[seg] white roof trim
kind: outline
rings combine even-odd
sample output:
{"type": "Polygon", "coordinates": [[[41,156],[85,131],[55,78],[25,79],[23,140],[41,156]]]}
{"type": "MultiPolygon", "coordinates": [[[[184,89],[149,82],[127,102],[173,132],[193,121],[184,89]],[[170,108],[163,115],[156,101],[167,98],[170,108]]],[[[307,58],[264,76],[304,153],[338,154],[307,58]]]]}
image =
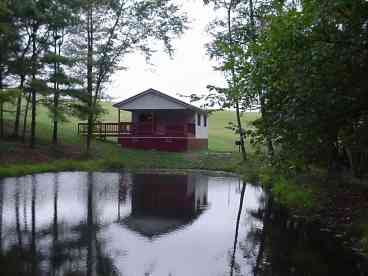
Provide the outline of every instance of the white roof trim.
{"type": "Polygon", "coordinates": [[[183,109],[197,111],[197,112],[206,113],[206,111],[199,108],[193,105],[186,103],[185,102],[175,98],[159,91],[151,88],[136,95],[113,105],[114,107],[119,109],[132,111],[133,110],[166,110],[170,109],[177,110],[183,109]]]}

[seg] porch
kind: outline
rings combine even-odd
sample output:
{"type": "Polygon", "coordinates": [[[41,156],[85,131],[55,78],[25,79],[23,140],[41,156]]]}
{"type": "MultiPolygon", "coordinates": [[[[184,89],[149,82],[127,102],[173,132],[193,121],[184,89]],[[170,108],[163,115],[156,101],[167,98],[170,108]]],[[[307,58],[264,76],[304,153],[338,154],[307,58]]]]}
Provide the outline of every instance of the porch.
{"type": "MultiPolygon", "coordinates": [[[[125,137],[127,138],[132,137],[137,138],[158,137],[156,138],[163,137],[171,138],[178,137],[195,137],[195,124],[190,123],[184,124],[173,124],[161,125],[158,129],[153,123],[149,122],[142,122],[138,123],[126,122],[115,123],[109,122],[103,122],[99,123],[94,123],[92,133],[96,137],[100,138],[113,137],[125,137]]],[[[78,123],[78,134],[82,135],[86,135],[88,130],[88,123],[78,123]]]]}
{"type": "MultiPolygon", "coordinates": [[[[98,123],[94,124],[92,133],[96,138],[105,139],[108,137],[117,137],[117,142],[125,148],[131,148],[149,150],[153,149],[157,150],[178,152],[182,151],[197,150],[207,148],[208,144],[207,139],[196,139],[195,134],[195,124],[179,124],[162,126],[158,129],[151,124],[143,123],[119,122],[121,123],[98,123]]],[[[87,123],[78,123],[78,133],[81,135],[87,135],[88,125],[87,123]]]]}

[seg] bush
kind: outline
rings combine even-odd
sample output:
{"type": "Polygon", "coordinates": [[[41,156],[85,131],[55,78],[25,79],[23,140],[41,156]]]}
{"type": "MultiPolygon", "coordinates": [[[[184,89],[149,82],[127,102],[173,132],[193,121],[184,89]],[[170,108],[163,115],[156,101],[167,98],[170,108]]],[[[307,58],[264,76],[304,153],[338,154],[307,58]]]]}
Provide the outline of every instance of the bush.
{"type": "Polygon", "coordinates": [[[311,191],[304,186],[298,185],[294,182],[285,178],[286,177],[279,176],[275,181],[272,188],[273,195],[274,195],[276,200],[283,205],[289,208],[298,209],[308,210],[312,209],[315,205],[315,200],[311,191]]]}

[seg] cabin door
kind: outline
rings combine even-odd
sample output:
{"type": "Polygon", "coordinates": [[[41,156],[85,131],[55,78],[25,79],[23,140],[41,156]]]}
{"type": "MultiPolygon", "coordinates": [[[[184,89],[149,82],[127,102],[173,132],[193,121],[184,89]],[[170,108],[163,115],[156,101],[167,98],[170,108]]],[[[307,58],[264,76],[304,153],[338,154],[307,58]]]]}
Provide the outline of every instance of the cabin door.
{"type": "Polygon", "coordinates": [[[144,112],[139,115],[139,133],[142,134],[154,134],[155,130],[155,124],[154,113],[152,112],[144,112]]]}

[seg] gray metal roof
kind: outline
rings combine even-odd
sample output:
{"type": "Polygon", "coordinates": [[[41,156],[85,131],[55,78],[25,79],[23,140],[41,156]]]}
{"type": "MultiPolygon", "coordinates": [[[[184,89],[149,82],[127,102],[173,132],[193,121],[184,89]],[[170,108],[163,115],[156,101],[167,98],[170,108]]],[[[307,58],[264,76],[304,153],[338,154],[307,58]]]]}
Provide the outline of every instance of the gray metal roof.
{"type": "Polygon", "coordinates": [[[203,113],[207,113],[206,111],[200,108],[180,100],[164,93],[154,89],[150,88],[150,89],[144,91],[138,94],[127,99],[117,103],[113,105],[113,107],[118,108],[124,109],[124,105],[131,103],[140,98],[149,95],[155,95],[166,99],[167,100],[182,106],[184,108],[182,109],[187,109],[192,110],[203,113]]]}

